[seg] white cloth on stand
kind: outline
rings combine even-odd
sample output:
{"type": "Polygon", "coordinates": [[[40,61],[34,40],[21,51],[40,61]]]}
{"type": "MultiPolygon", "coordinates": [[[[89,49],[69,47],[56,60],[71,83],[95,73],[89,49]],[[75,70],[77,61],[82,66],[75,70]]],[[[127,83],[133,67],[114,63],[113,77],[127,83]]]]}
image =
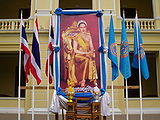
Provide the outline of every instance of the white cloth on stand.
{"type": "Polygon", "coordinates": [[[50,107],[50,112],[57,113],[61,112],[60,111],[60,107],[58,95],[56,94],[56,90],[53,91],[52,99],[50,107]]]}
{"type": "Polygon", "coordinates": [[[59,102],[60,106],[62,109],[66,109],[66,104],[68,101],[68,99],[67,99],[61,95],[59,95],[58,98],[59,98],[59,102]]]}
{"type": "MultiPolygon", "coordinates": [[[[52,100],[50,108],[50,112],[57,113],[61,112],[60,111],[60,108],[66,109],[66,104],[68,101],[66,98],[61,95],[58,96],[56,93],[56,91],[55,89],[52,96],[52,100]]],[[[110,97],[108,93],[106,91],[105,94],[100,98],[101,106],[101,115],[104,116],[109,116],[110,114],[110,110],[109,106],[110,102],[110,97]]]]}
{"type": "Polygon", "coordinates": [[[110,110],[109,106],[111,99],[110,101],[110,96],[106,91],[105,93],[102,97],[100,101],[101,103],[101,115],[104,116],[110,116],[110,110]]]}

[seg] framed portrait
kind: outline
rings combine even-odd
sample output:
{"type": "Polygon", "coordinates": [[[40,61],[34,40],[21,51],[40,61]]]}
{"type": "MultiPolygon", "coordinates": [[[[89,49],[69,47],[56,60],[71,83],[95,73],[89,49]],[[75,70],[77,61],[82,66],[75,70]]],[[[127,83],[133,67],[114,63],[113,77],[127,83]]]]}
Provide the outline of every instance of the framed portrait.
{"type": "Polygon", "coordinates": [[[93,87],[98,86],[98,88],[106,88],[106,76],[105,61],[105,57],[104,52],[99,48],[103,48],[104,44],[103,32],[102,23],[101,12],[97,11],[65,11],[58,9],[56,12],[57,16],[56,17],[56,33],[55,44],[61,49],[57,52],[55,52],[55,67],[54,71],[55,71],[56,84],[56,88],[61,88],[62,90],[63,91],[70,86],[74,87],[75,92],[91,92],[93,87]]]}
{"type": "Polygon", "coordinates": [[[69,85],[74,87],[75,88],[82,88],[87,87],[87,88],[96,86],[94,85],[98,83],[98,87],[100,87],[100,55],[98,50],[99,44],[98,19],[96,15],[90,14],[92,15],[74,15],[76,16],[61,15],[60,24],[60,76],[60,86],[63,90],[64,89],[69,86],[69,85]]]}

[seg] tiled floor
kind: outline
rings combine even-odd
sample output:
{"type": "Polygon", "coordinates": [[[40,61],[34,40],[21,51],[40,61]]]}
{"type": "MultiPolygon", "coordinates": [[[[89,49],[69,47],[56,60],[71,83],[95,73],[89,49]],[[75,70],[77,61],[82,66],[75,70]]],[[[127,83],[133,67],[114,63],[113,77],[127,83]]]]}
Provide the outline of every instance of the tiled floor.
{"type": "MultiPolygon", "coordinates": [[[[15,114],[10,114],[8,113],[4,114],[0,113],[0,120],[18,120],[17,117],[19,115],[15,114]]],[[[144,115],[143,116],[143,120],[160,120],[160,114],[146,114],[144,115]]],[[[47,115],[37,114],[35,114],[35,119],[33,120],[47,120],[47,115]]],[[[21,120],[32,120],[32,118],[31,114],[21,114],[21,120]]],[[[140,115],[129,115],[129,120],[140,120],[140,115]]],[[[125,115],[115,115],[115,120],[126,120],[125,117],[125,115]]],[[[56,120],[55,117],[55,115],[53,114],[50,115],[50,120],[56,120]]],[[[112,119],[111,115],[110,117],[107,117],[107,120],[112,120],[112,119]]],[[[61,115],[60,117],[59,115],[59,120],[63,120],[61,115]]]]}

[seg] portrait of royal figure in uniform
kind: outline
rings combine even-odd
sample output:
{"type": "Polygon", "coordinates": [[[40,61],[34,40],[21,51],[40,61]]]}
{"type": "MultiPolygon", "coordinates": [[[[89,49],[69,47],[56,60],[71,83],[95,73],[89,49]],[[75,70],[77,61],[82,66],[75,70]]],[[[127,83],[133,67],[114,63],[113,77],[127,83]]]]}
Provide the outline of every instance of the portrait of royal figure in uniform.
{"type": "Polygon", "coordinates": [[[82,88],[87,86],[91,86],[91,87],[98,83],[100,86],[100,58],[98,50],[99,44],[98,22],[98,18],[94,15],[80,15],[72,16],[62,15],[61,18],[61,26],[60,39],[61,39],[60,46],[61,44],[60,58],[61,62],[60,63],[61,68],[60,81],[61,88],[65,88],[69,86],[69,85],[75,87],[80,87],[82,88]]]}

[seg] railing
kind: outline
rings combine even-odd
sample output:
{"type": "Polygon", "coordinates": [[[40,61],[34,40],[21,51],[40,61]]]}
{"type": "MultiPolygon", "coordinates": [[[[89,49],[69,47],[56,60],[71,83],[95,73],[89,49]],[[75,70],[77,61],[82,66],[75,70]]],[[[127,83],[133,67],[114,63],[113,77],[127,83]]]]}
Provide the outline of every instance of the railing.
{"type": "MultiPolygon", "coordinates": [[[[140,26],[141,29],[146,30],[151,30],[155,29],[155,20],[153,19],[138,19],[140,26]]],[[[134,27],[134,19],[126,19],[126,29],[133,29],[134,27]]]]}
{"type": "MultiPolygon", "coordinates": [[[[0,30],[19,30],[20,26],[20,19],[0,19],[0,30]]],[[[155,20],[153,19],[139,19],[140,27],[141,29],[146,30],[154,30],[155,28],[155,20]]],[[[134,19],[126,19],[126,29],[133,29],[134,27],[134,19]]],[[[29,20],[27,19],[22,20],[24,21],[25,28],[28,29],[29,29],[29,20]]]]}
{"type": "MultiPolygon", "coordinates": [[[[0,30],[19,30],[20,26],[20,19],[0,19],[0,30]]],[[[23,21],[26,29],[29,29],[29,20],[28,19],[24,19],[23,21]]]]}

